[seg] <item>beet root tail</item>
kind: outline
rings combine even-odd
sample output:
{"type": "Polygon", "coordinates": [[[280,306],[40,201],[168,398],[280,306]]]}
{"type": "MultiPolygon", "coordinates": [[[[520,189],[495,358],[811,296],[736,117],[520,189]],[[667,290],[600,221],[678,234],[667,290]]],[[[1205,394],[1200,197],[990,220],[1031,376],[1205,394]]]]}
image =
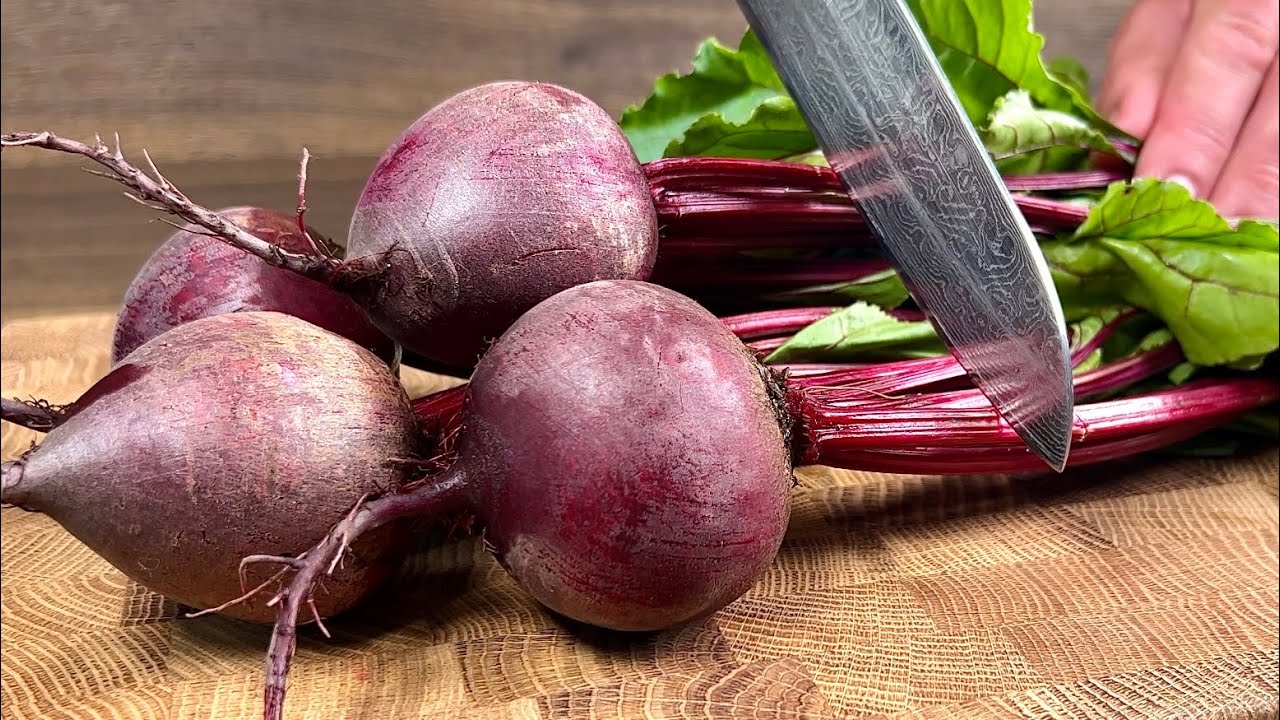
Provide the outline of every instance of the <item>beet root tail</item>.
{"type": "Polygon", "coordinates": [[[61,423],[67,416],[67,408],[54,405],[44,400],[31,400],[27,401],[6,397],[0,399],[0,419],[37,432],[47,432],[61,423]]]}
{"type": "MultiPolygon", "coordinates": [[[[364,533],[401,518],[412,516],[439,516],[463,508],[467,501],[467,483],[463,474],[454,467],[437,478],[416,484],[405,491],[360,503],[315,546],[296,558],[270,558],[258,556],[245,559],[255,562],[276,562],[296,571],[285,587],[267,603],[277,607],[277,616],[267,652],[264,689],[264,720],[282,720],[289,668],[296,650],[298,618],[304,605],[310,609],[319,629],[328,637],[328,632],[314,606],[313,595],[317,584],[336,570],[350,545],[364,533]]],[[[241,598],[250,597],[264,586],[260,586],[241,598]]]]}
{"type": "Polygon", "coordinates": [[[157,169],[144,149],[143,153],[150,170],[149,174],[126,160],[117,137],[114,151],[98,137],[90,144],[64,138],[44,131],[5,133],[0,137],[0,148],[35,147],[84,157],[106,168],[108,172],[94,172],[124,185],[128,197],[145,206],[171,214],[205,229],[207,233],[274,266],[295,272],[317,281],[330,283],[343,264],[333,257],[290,252],[249,232],[217,213],[192,201],[157,169]]]}

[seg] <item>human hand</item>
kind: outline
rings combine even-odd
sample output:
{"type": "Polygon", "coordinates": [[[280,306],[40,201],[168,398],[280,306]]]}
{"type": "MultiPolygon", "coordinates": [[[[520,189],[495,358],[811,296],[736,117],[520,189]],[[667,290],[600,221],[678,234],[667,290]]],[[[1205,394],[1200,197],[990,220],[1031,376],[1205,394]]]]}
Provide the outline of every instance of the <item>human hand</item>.
{"type": "Polygon", "coordinates": [[[1280,0],[1137,0],[1121,23],[1114,38],[1099,101],[1099,110],[1121,129],[1143,140],[1135,172],[1138,177],[1155,177],[1184,182],[1196,197],[1211,201],[1223,216],[1277,219],[1278,211],[1278,90],[1277,49],[1280,44],[1280,0]]]}

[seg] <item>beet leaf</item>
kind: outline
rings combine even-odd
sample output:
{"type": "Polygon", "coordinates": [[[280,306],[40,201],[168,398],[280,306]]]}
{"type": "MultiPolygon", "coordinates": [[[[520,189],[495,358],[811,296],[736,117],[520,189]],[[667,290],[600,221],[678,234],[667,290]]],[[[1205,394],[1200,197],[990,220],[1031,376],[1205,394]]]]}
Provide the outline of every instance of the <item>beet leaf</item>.
{"type": "Polygon", "coordinates": [[[692,64],[694,70],[686,75],[665,74],[656,81],[653,93],[642,105],[628,108],[619,121],[642,163],[669,156],[708,155],[778,159],[812,150],[816,143],[754,33],[747,31],[736,50],[728,47],[713,38],[705,40],[699,47],[692,64]]]}
{"type": "Polygon", "coordinates": [[[1168,325],[1191,362],[1200,365],[1253,365],[1280,345],[1278,333],[1280,268],[1276,226],[1247,220],[1233,227],[1206,202],[1194,200],[1182,185],[1146,178],[1132,183],[1114,183],[1074,234],[1062,240],[1041,244],[1068,317],[1099,305],[1128,304],[1151,311],[1168,325]]]}

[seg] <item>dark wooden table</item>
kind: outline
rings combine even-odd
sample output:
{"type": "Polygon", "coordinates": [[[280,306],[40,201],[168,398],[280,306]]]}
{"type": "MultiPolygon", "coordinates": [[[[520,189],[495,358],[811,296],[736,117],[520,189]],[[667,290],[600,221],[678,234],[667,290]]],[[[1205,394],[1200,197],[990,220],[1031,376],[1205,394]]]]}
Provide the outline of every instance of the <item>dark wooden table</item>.
{"type": "MultiPolygon", "coordinates": [[[[137,153],[145,146],[168,175],[198,201],[207,205],[257,204],[292,208],[298,152],[305,144],[315,156],[309,195],[312,221],[330,235],[343,235],[353,202],[376,156],[406,125],[438,100],[468,86],[496,79],[538,79],[566,84],[593,98],[615,114],[645,96],[657,74],[686,69],[696,43],[710,34],[734,44],[745,26],[734,0],[385,0],[360,3],[295,0],[155,3],[138,0],[4,0],[0,37],[0,106],[4,131],[46,129],[77,137],[120,132],[127,150],[137,153]]],[[[64,156],[16,151],[4,153],[0,177],[2,252],[0,320],[114,307],[141,261],[169,232],[153,213],[128,202],[106,181],[80,172],[83,163],[64,156]]],[[[1067,53],[1080,58],[1096,76],[1103,70],[1107,41],[1129,0],[1082,0],[1072,3],[1040,2],[1036,17],[1050,54],[1067,53]]]]}

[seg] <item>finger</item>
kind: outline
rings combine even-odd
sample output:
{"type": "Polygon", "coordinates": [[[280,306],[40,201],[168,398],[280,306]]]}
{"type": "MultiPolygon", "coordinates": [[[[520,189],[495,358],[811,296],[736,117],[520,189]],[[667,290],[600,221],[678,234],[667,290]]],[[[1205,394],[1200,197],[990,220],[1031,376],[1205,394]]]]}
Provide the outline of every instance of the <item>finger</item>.
{"type": "Polygon", "coordinates": [[[1220,213],[1228,217],[1244,217],[1276,220],[1280,214],[1280,162],[1277,138],[1280,134],[1280,70],[1274,56],[1259,93],[1230,156],[1213,191],[1211,200],[1220,213]]]}
{"type": "Polygon", "coordinates": [[[1099,111],[1117,127],[1137,137],[1145,136],[1150,127],[1170,69],[1173,64],[1192,14],[1193,0],[1138,0],[1118,26],[1110,47],[1107,72],[1104,77],[1098,101],[1099,111]]]}
{"type": "Polygon", "coordinates": [[[1194,9],[1183,48],[1172,67],[1155,118],[1139,156],[1135,173],[1139,176],[1152,176],[1183,181],[1194,191],[1209,191],[1215,184],[1262,83],[1263,78],[1280,45],[1280,0],[1200,0],[1194,9]]]}

